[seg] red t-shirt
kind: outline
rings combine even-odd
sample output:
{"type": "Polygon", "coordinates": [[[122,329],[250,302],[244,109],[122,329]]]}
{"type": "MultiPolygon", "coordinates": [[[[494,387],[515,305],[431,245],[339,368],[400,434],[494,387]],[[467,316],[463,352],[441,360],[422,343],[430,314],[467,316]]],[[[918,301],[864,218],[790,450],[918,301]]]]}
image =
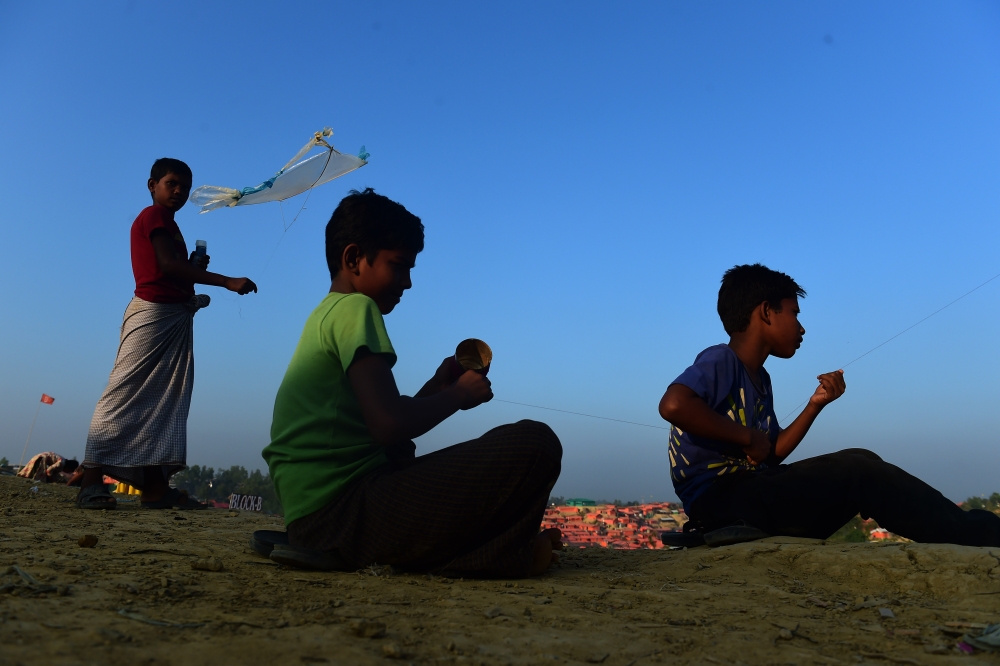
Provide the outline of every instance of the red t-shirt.
{"type": "Polygon", "coordinates": [[[180,230],[174,220],[172,211],[159,205],[152,205],[142,211],[132,225],[130,237],[132,266],[136,284],[135,295],[146,301],[158,303],[174,303],[188,301],[194,294],[194,283],[166,278],[160,270],[150,236],[154,230],[164,229],[173,241],[176,257],[188,261],[187,248],[180,230]]]}

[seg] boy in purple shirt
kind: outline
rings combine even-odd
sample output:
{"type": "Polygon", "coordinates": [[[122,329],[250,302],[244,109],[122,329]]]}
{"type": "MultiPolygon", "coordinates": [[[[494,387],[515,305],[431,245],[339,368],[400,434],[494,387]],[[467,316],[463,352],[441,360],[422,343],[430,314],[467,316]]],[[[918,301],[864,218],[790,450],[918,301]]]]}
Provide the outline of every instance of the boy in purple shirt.
{"type": "Polygon", "coordinates": [[[806,293],[791,277],[758,264],[737,266],[724,273],[718,299],[718,312],[731,341],[706,349],[669,387],[659,403],[659,414],[671,424],[669,451],[672,482],[691,519],[691,528],[705,533],[736,525],[755,537],[773,535],[827,538],[855,515],[875,519],[883,528],[914,541],[979,546],[1000,546],[1000,517],[983,510],[963,511],[934,488],[864,449],[849,449],[788,464],[782,462],[796,449],[821,411],[846,391],[843,370],[818,375],[819,385],[803,410],[785,429],[780,427],[774,412],[770,379],[763,366],[768,357],[791,358],[801,344],[805,331],[798,321],[798,299],[806,293]]]}

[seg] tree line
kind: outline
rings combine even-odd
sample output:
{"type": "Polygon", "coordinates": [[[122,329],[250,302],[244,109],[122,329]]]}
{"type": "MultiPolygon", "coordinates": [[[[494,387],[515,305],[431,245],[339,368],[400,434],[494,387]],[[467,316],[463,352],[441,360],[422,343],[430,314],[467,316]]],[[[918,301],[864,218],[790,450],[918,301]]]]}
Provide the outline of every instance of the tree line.
{"type": "MultiPolygon", "coordinates": [[[[611,501],[601,499],[599,500],[595,500],[595,505],[603,505],[612,504],[616,507],[626,507],[641,506],[640,501],[630,501],[624,502],[618,499],[611,501]]],[[[550,496],[548,503],[549,506],[561,506],[566,504],[566,498],[562,496],[550,496]]]]}
{"type": "Polygon", "coordinates": [[[217,473],[214,468],[193,465],[174,475],[171,479],[172,484],[192,496],[202,500],[228,501],[232,494],[259,496],[263,498],[262,510],[267,513],[282,514],[282,508],[269,475],[258,470],[248,472],[243,466],[233,466],[228,469],[220,469],[217,473]]]}

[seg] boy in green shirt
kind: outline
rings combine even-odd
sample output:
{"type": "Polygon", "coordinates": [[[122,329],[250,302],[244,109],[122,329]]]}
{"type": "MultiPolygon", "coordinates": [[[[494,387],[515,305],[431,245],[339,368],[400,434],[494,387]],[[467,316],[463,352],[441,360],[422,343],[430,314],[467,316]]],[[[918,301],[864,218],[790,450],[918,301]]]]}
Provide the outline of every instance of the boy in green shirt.
{"type": "Polygon", "coordinates": [[[352,193],[337,206],[326,229],[326,254],[332,280],[330,292],[310,316],[276,397],[270,443],[263,452],[285,512],[289,544],[276,547],[271,557],[288,563],[327,567],[311,555],[322,551],[338,566],[356,568],[378,563],[413,570],[446,570],[471,574],[517,577],[539,573],[548,567],[562,543],[559,530],[538,531],[546,503],[560,471],[562,449],[557,437],[546,425],[528,420],[495,428],[479,438],[416,458],[413,440],[458,411],[473,408],[493,398],[489,380],[477,372],[460,370],[450,356],[414,397],[399,395],[391,369],[397,359],[381,317],[391,312],[411,285],[410,272],[423,245],[423,224],[401,205],[369,189],[352,193]]]}

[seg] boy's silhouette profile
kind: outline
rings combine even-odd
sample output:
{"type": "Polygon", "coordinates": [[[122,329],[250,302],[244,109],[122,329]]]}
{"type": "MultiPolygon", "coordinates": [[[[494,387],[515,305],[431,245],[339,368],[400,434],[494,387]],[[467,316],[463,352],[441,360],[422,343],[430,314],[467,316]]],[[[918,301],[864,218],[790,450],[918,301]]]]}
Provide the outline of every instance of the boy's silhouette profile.
{"type": "Polygon", "coordinates": [[[350,194],[336,208],[326,229],[326,253],[332,281],[329,293],[309,317],[275,400],[270,444],[263,451],[285,513],[289,545],[277,544],[270,557],[284,563],[317,568],[356,568],[377,563],[412,570],[436,570],[516,577],[545,571],[561,544],[559,530],[539,531],[544,508],[560,471],[562,448],[549,426],[532,421],[500,426],[473,440],[415,458],[412,439],[424,434],[458,411],[473,408],[493,398],[489,379],[474,371],[462,371],[449,356],[414,397],[399,394],[391,369],[397,359],[383,321],[411,286],[410,272],[424,243],[423,224],[401,205],[370,190],[350,194]]]}
{"type": "Polygon", "coordinates": [[[768,357],[791,358],[801,344],[805,331],[798,320],[798,300],[806,292],[788,275],[757,264],[737,266],[724,273],[718,299],[718,312],[731,341],[706,349],[668,388],[658,405],[661,416],[672,423],[669,451],[672,482],[691,519],[690,529],[706,532],[734,525],[748,525],[771,535],[827,538],[855,515],[875,519],[883,528],[913,541],[981,546],[1000,546],[1000,517],[981,510],[964,511],[933,488],[867,450],[849,449],[788,464],[782,462],[796,449],[821,411],[845,392],[843,371],[821,374],[818,386],[804,410],[785,428],[780,428],[774,413],[770,379],[763,366],[768,357]]]}

